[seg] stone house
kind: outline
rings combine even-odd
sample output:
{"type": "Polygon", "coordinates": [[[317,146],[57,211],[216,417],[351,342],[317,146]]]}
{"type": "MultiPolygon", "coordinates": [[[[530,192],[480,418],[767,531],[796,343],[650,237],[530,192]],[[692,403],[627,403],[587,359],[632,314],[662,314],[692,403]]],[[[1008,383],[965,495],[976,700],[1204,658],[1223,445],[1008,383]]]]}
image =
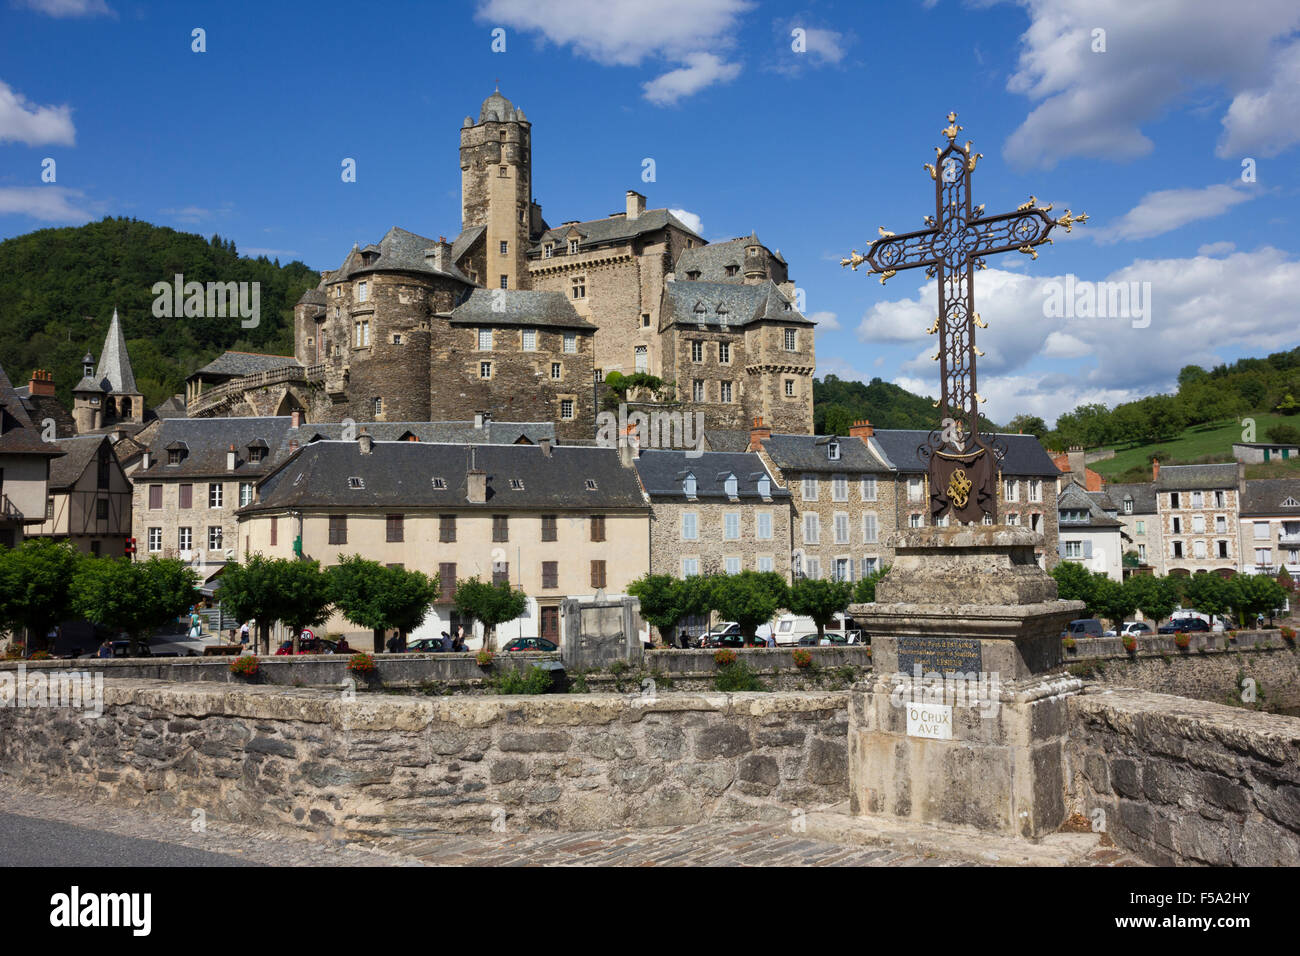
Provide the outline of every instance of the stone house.
{"type": "Polygon", "coordinates": [[[1300,479],[1255,479],[1244,482],[1240,511],[1240,546],[1242,557],[1241,570],[1246,573],[1277,573],[1284,566],[1292,578],[1300,580],[1300,479]]]}
{"type": "Polygon", "coordinates": [[[636,472],[651,505],[649,572],[682,578],[699,574],[757,571],[775,572],[791,580],[791,494],[777,483],[758,453],[705,452],[695,457],[679,450],[644,450],[633,460],[636,472]]]}
{"type": "Polygon", "coordinates": [[[1164,546],[1165,573],[1173,575],[1212,572],[1227,576],[1235,573],[1241,564],[1240,519],[1240,492],[1244,484],[1244,465],[1240,463],[1161,466],[1157,460],[1153,465],[1153,477],[1157,499],[1157,509],[1164,546]]]}
{"type": "Polygon", "coordinates": [[[16,547],[30,530],[44,522],[51,462],[65,454],[53,443],[44,441],[4,371],[0,367],[0,547],[16,547]]]}
{"type": "MultiPolygon", "coordinates": [[[[541,444],[473,445],[412,441],[375,441],[364,431],[353,441],[322,440],[303,446],[260,480],[255,499],[237,511],[241,553],[287,558],[298,552],[327,566],[350,554],[439,576],[442,593],[415,637],[434,636],[462,625],[453,604],[457,582],[470,577],[507,582],[523,590],[529,599],[525,616],[498,629],[499,640],[538,635],[559,642],[564,638],[559,608],[563,597],[618,596],[649,567],[650,509],[631,465],[616,449],[541,444]]],[[[326,628],[357,637],[360,646],[368,646],[368,633],[335,614],[326,628]]]]}
{"type": "Polygon", "coordinates": [[[1113,512],[1114,506],[1103,492],[1090,492],[1074,481],[1070,481],[1057,497],[1058,525],[1058,554],[1061,560],[1080,564],[1090,571],[1101,573],[1118,582],[1123,580],[1122,559],[1124,547],[1124,525],[1113,512]]]}
{"type": "Polygon", "coordinates": [[[52,444],[65,454],[51,462],[44,523],[28,532],[30,536],[39,536],[68,541],[84,554],[121,556],[132,533],[132,511],[133,487],[114,451],[113,443],[107,435],[100,434],[58,439],[52,444]]]}
{"type": "Polygon", "coordinates": [[[1233,443],[1233,455],[1236,460],[1246,463],[1267,463],[1272,461],[1285,460],[1300,458],[1300,445],[1273,442],[1233,443]]]}
{"type": "Polygon", "coordinates": [[[1105,492],[1115,507],[1115,517],[1123,524],[1124,549],[1136,551],[1140,565],[1156,575],[1165,575],[1163,536],[1161,532],[1161,522],[1157,509],[1157,496],[1154,483],[1150,482],[1134,483],[1111,483],[1104,486],[1105,492]]]}
{"type": "Polygon", "coordinates": [[[897,476],[874,440],[870,424],[855,424],[849,437],[777,434],[758,422],[751,430],[750,447],[759,454],[791,496],[792,517],[791,568],[792,576],[855,581],[888,564],[893,552],[884,546],[888,535],[898,527],[897,476]]]}

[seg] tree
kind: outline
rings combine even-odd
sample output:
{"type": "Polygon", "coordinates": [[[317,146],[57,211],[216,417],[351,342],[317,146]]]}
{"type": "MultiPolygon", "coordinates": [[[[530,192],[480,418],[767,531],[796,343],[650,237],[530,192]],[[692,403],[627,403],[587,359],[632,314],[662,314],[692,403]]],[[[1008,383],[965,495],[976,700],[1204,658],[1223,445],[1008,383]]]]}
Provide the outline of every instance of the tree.
{"type": "Polygon", "coordinates": [[[1183,602],[1185,606],[1210,616],[1225,616],[1231,609],[1231,593],[1233,589],[1230,582],[1216,574],[1205,573],[1193,575],[1188,581],[1184,590],[1183,602]]]}
{"type": "Polygon", "coordinates": [[[1030,435],[1041,440],[1047,434],[1049,430],[1044,420],[1038,416],[1026,414],[1018,414],[1007,424],[1008,431],[1030,435]]]}
{"type": "Polygon", "coordinates": [[[1139,610],[1155,624],[1167,617],[1179,606],[1180,594],[1177,583],[1171,578],[1145,574],[1132,575],[1128,583],[1139,610]]]}
{"type": "Polygon", "coordinates": [[[1228,601],[1240,624],[1246,625],[1252,617],[1263,614],[1268,616],[1271,621],[1276,611],[1282,607],[1286,599],[1286,591],[1272,578],[1263,574],[1238,574],[1229,580],[1228,601]]]}
{"type": "Polygon", "coordinates": [[[770,621],[779,608],[789,606],[789,587],[781,576],[773,572],[743,571],[737,574],[716,575],[709,588],[712,606],[725,618],[739,624],[746,643],[752,643],[758,626],[770,621]]]}
{"type": "Polygon", "coordinates": [[[1137,608],[1137,597],[1132,588],[1125,583],[1118,582],[1101,573],[1095,573],[1093,600],[1093,607],[1096,614],[1110,620],[1116,628],[1120,627],[1133,613],[1137,608]]]}
{"type": "Polygon", "coordinates": [[[672,647],[676,636],[674,632],[678,621],[684,616],[682,610],[685,595],[683,581],[669,575],[648,573],[627,585],[628,594],[639,599],[641,617],[657,629],[661,638],[672,647]]]}
{"type": "Polygon", "coordinates": [[[1270,442],[1281,444],[1300,444],[1300,427],[1284,423],[1280,423],[1270,427],[1266,431],[1266,435],[1270,442]]]}
{"type": "Polygon", "coordinates": [[[854,421],[851,411],[847,408],[838,404],[832,404],[826,407],[822,433],[842,436],[847,435],[854,421]]]}
{"type": "Polygon", "coordinates": [[[819,643],[824,636],[825,625],[833,619],[835,614],[845,610],[853,596],[853,586],[851,582],[812,578],[799,578],[789,590],[788,607],[792,612],[812,618],[817,627],[819,643]]]}
{"type": "Polygon", "coordinates": [[[383,565],[354,554],[350,556],[339,555],[339,563],[327,570],[330,599],[348,621],[372,630],[375,653],[383,651],[383,633],[390,629],[398,630],[403,641],[408,633],[421,623],[438,594],[438,581],[417,571],[383,565]]]}
{"type": "Polygon", "coordinates": [[[495,584],[484,583],[475,576],[459,582],[456,589],[454,601],[459,612],[481,622],[485,629],[483,648],[487,650],[495,650],[495,629],[501,624],[519,618],[527,607],[527,598],[522,590],[514,589],[506,582],[495,584]]]}
{"type": "Polygon", "coordinates": [[[873,603],[876,599],[876,585],[889,571],[890,565],[883,565],[876,570],[859,579],[854,589],[854,603],[873,603]]]}
{"type": "Polygon", "coordinates": [[[0,630],[26,631],[28,652],[44,646],[50,628],[69,617],[72,605],[69,585],[80,557],[77,551],[68,544],[41,538],[25,540],[15,549],[0,548],[0,630]]]}
{"type": "Polygon", "coordinates": [[[73,609],[89,621],[126,632],[135,650],[139,649],[153,629],[177,617],[196,604],[200,598],[197,575],[185,562],[175,559],[153,557],[144,562],[131,562],[121,558],[82,558],[72,576],[73,609]]]}
{"type": "Polygon", "coordinates": [[[275,621],[281,621],[291,630],[295,654],[302,629],[321,624],[328,618],[330,609],[330,581],[320,570],[319,562],[294,559],[270,559],[255,553],[245,563],[231,562],[222,569],[219,596],[223,607],[242,620],[255,619],[261,653],[269,653],[270,626],[275,621]]]}
{"type": "Polygon", "coordinates": [[[1076,600],[1084,602],[1087,607],[1087,613],[1092,614],[1096,595],[1096,579],[1092,572],[1075,562],[1061,561],[1050,573],[1058,585],[1058,597],[1062,600],[1076,600]]]}

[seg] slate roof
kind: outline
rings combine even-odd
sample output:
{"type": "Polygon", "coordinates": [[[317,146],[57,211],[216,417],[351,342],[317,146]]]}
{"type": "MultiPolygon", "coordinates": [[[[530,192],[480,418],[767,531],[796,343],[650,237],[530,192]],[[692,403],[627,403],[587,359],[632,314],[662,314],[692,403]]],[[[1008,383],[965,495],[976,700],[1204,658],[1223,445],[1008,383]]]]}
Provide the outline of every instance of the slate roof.
{"type": "Polygon", "coordinates": [[[484,326],[531,326],[569,328],[594,332],[597,328],[580,317],[564,293],[556,291],[474,289],[468,298],[449,313],[451,323],[484,326]],[[505,306],[503,311],[493,310],[494,302],[505,306]]]}
{"type": "Polygon", "coordinates": [[[167,418],[183,418],[188,416],[186,404],[181,396],[173,395],[151,411],[155,417],[160,419],[167,418]]]}
{"type": "Polygon", "coordinates": [[[710,451],[731,452],[744,452],[749,448],[750,432],[746,429],[705,429],[704,434],[705,444],[710,451]]]}
{"type": "Polygon", "coordinates": [[[452,263],[457,263],[465,254],[474,243],[487,230],[484,224],[463,229],[452,243],[451,257],[452,263]]]}
{"type": "MultiPolygon", "coordinates": [[[[1019,476],[1057,478],[1061,473],[1039,441],[1032,435],[998,435],[1007,443],[1007,455],[1001,466],[1004,476],[1019,476]]],[[[887,458],[901,473],[920,474],[926,472],[926,465],[917,457],[916,449],[928,440],[929,431],[910,429],[875,429],[873,437],[887,458]]]]}
{"type": "Polygon", "coordinates": [[[1132,514],[1153,515],[1157,513],[1156,489],[1153,482],[1141,482],[1139,483],[1113,483],[1105,485],[1105,491],[1120,513],[1124,513],[1124,500],[1126,496],[1131,498],[1133,502],[1132,514]]]}
{"type": "Polygon", "coordinates": [[[1060,494],[1057,502],[1059,526],[1063,529],[1070,528],[1085,528],[1112,529],[1122,527],[1122,522],[1107,515],[1097,493],[1089,493],[1073,481],[1060,494]],[[1088,516],[1083,520],[1067,520],[1064,516],[1065,511],[1084,511],[1088,516]]]}
{"type": "MultiPolygon", "coordinates": [[[[490,421],[481,428],[475,428],[473,421],[446,421],[442,422],[376,422],[360,423],[355,426],[357,435],[362,427],[376,441],[405,441],[408,433],[415,436],[420,442],[433,443],[491,444],[537,444],[544,439],[555,440],[555,422],[506,422],[490,421]]],[[[322,440],[342,440],[343,425],[339,423],[313,423],[301,425],[301,442],[306,443],[322,440]]]]}
{"type": "Polygon", "coordinates": [[[96,372],[96,379],[106,392],[124,394],[138,394],[137,388],[129,358],[117,311],[115,308],[96,372]]]}
{"type": "Polygon", "coordinates": [[[1253,479],[1245,482],[1245,491],[1241,499],[1240,515],[1245,516],[1300,517],[1300,479],[1283,478],[1281,479],[1253,479]],[[1282,502],[1293,498],[1298,504],[1294,507],[1282,507],[1282,502]]]}
{"type": "Polygon", "coordinates": [[[682,482],[688,472],[696,477],[696,498],[702,500],[729,501],[724,485],[727,475],[734,474],[737,479],[737,498],[754,503],[765,500],[757,490],[758,479],[766,475],[770,482],[768,500],[781,501],[790,499],[789,490],[779,487],[757,453],[706,452],[691,458],[685,450],[650,449],[641,451],[634,464],[644,489],[652,498],[668,497],[686,500],[682,482]]]}
{"type": "Polygon", "coordinates": [[[290,454],[289,443],[290,439],[305,440],[304,430],[291,428],[292,419],[287,416],[270,417],[246,417],[167,419],[161,421],[149,444],[152,459],[148,471],[141,468],[132,474],[133,481],[141,481],[187,477],[256,477],[266,474],[290,454]],[[259,438],[267,443],[270,450],[262,462],[247,462],[248,445],[259,438]],[[179,464],[169,466],[166,448],[180,444],[189,451],[179,464]],[[236,447],[237,458],[235,472],[227,471],[227,449],[232,444],[236,447]]]}
{"type": "Polygon", "coordinates": [[[1161,465],[1155,484],[1159,491],[1182,490],[1227,489],[1238,487],[1238,465],[1234,463],[1190,465],[1161,465]]]}
{"type": "Polygon", "coordinates": [[[560,258],[567,253],[567,239],[570,232],[576,230],[581,236],[579,252],[599,246],[626,242],[640,235],[658,230],[670,225],[674,226],[687,234],[703,241],[701,237],[664,208],[644,211],[634,219],[618,216],[555,226],[541,233],[528,252],[541,254],[542,246],[547,242],[555,242],[555,258],[560,258]]]}
{"type": "Polygon", "coordinates": [[[824,472],[831,473],[856,472],[882,474],[891,472],[889,465],[870,450],[866,444],[856,437],[820,436],[811,435],[775,434],[763,441],[763,446],[776,466],[786,475],[802,472],[824,472]],[[828,459],[828,445],[833,440],[839,440],[840,456],[838,460],[828,459]]]}
{"type": "Polygon", "coordinates": [[[21,399],[14,389],[2,367],[0,367],[0,455],[15,454],[31,454],[55,457],[64,454],[54,444],[42,441],[40,433],[34,425],[21,399]]]}
{"type": "Polygon", "coordinates": [[[516,109],[510,101],[497,90],[483,101],[480,112],[479,122],[523,120],[524,116],[522,110],[516,109]]]}
{"type": "MultiPolygon", "coordinates": [[[[454,265],[454,254],[450,251],[447,258],[451,260],[441,269],[434,268],[426,257],[426,252],[437,245],[437,241],[394,226],[385,235],[377,245],[380,254],[375,261],[367,265],[358,257],[354,259],[351,251],[338,271],[330,277],[334,280],[375,272],[394,271],[410,272],[444,276],[456,279],[468,284],[472,284],[470,279],[454,265]]],[[[377,248],[373,246],[367,246],[368,251],[377,248]]]]}
{"type": "Polygon", "coordinates": [[[298,301],[301,304],[310,304],[323,306],[327,305],[327,296],[324,290],[319,288],[313,288],[305,291],[298,301]]]}
{"type": "Polygon", "coordinates": [[[799,313],[771,280],[753,284],[676,280],[664,283],[664,308],[670,320],[685,325],[714,325],[741,326],[762,320],[811,325],[815,324],[799,313]]]}
{"type": "MultiPolygon", "coordinates": [[[[693,271],[700,271],[700,279],[692,281],[720,282],[734,284],[743,282],[747,246],[757,245],[767,249],[752,231],[748,237],[738,237],[727,241],[710,243],[685,249],[680,254],[674,268],[675,275],[684,277],[693,271]],[[729,277],[726,271],[727,266],[735,266],[738,271],[729,277]]],[[[773,257],[783,261],[779,255],[773,257]]]]}
{"type": "Polygon", "coordinates": [[[30,419],[35,427],[49,417],[56,422],[56,433],[58,437],[70,437],[76,434],[75,420],[65,406],[55,396],[41,395],[31,395],[26,385],[15,390],[29,414],[30,419]]]}
{"type": "Polygon", "coordinates": [[[65,454],[51,462],[49,484],[51,490],[69,488],[79,480],[89,465],[96,461],[99,448],[108,441],[107,436],[100,434],[59,439],[53,444],[65,454]]]}
{"type": "Polygon", "coordinates": [[[241,513],[287,508],[344,508],[354,512],[407,508],[478,508],[489,510],[552,508],[585,512],[628,509],[649,510],[633,469],[623,467],[616,449],[568,446],[556,446],[548,457],[538,445],[474,445],[415,442],[374,442],[371,454],[362,454],[358,442],[322,441],[308,445],[260,484],[258,501],[241,509],[241,513]],[[467,501],[467,477],[472,449],[474,465],[487,473],[487,499],[482,505],[467,501]],[[510,481],[521,478],[524,487],[512,490],[510,481]],[[434,488],[434,477],[443,479],[446,488],[434,488]],[[586,488],[588,478],[597,482],[594,491],[586,488]],[[359,478],[361,487],[351,487],[351,478],[359,478]]]}
{"type": "Polygon", "coordinates": [[[268,370],[300,365],[297,359],[291,356],[232,351],[226,351],[212,361],[192,374],[190,378],[200,375],[220,375],[236,377],[268,370]]]}

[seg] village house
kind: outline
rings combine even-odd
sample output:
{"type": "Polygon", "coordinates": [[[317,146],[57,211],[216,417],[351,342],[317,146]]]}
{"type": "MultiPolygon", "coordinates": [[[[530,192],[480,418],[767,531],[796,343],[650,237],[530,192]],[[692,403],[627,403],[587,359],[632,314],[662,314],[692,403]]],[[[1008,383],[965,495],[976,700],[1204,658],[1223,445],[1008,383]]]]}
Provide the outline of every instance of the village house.
{"type": "Polygon", "coordinates": [[[1103,492],[1090,492],[1074,481],[1070,481],[1057,497],[1059,543],[1058,554],[1061,560],[1080,564],[1090,571],[1103,574],[1115,581],[1122,581],[1122,558],[1124,547],[1124,525],[1113,512],[1115,507],[1103,492]]]}
{"type": "Polygon", "coordinates": [[[27,411],[2,368],[0,368],[0,546],[13,548],[45,520],[51,462],[64,454],[54,443],[42,441],[40,432],[33,424],[27,411]]]}
{"type": "Polygon", "coordinates": [[[1136,552],[1139,567],[1157,575],[1165,575],[1163,538],[1161,532],[1161,523],[1157,510],[1157,497],[1154,484],[1150,482],[1113,483],[1103,486],[1106,494],[1116,507],[1115,517],[1123,524],[1124,549],[1136,552]]]}
{"type": "Polygon", "coordinates": [[[1244,485],[1244,465],[1240,463],[1162,466],[1157,460],[1152,465],[1160,530],[1163,539],[1165,574],[1186,575],[1199,572],[1211,572],[1230,577],[1241,565],[1239,514],[1240,490],[1244,485]]]}
{"type": "Polygon", "coordinates": [[[41,536],[70,542],[84,554],[122,556],[132,532],[132,485],[114,452],[112,440],[106,435],[99,434],[57,439],[52,445],[63,452],[63,456],[52,461],[43,523],[29,532],[29,536],[41,536]]]}
{"type": "Polygon", "coordinates": [[[1275,574],[1284,567],[1292,578],[1300,578],[1300,479],[1257,479],[1245,482],[1240,509],[1240,544],[1243,572],[1275,574]]]}

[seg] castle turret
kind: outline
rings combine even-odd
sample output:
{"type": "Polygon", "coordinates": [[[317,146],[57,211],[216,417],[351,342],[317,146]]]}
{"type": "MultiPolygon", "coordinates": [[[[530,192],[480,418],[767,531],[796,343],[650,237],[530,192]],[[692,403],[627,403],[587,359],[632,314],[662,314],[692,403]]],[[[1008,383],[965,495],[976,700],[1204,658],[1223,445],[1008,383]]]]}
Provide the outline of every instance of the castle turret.
{"type": "Polygon", "coordinates": [[[486,233],[486,272],[482,283],[489,288],[525,289],[527,282],[527,253],[532,215],[531,190],[531,126],[522,112],[497,90],[483,102],[477,124],[467,117],[460,133],[460,161],[462,172],[462,230],[484,225],[486,233]]]}

